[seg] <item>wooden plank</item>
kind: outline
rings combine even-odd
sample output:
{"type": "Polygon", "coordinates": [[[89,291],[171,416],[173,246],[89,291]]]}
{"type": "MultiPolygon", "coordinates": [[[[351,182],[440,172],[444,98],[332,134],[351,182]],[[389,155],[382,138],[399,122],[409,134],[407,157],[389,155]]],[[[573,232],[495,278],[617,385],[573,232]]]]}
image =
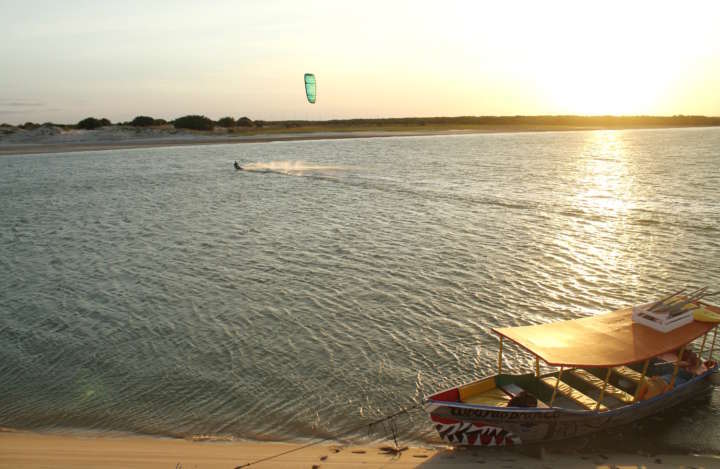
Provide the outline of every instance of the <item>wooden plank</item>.
{"type": "Polygon", "coordinates": [[[642,374],[626,366],[620,366],[618,367],[612,368],[612,371],[622,377],[632,382],[637,385],[642,378],[642,374]]]}
{"type": "Polygon", "coordinates": [[[566,397],[572,400],[589,410],[595,410],[596,408],[600,411],[607,411],[608,409],[605,405],[601,404],[598,407],[598,402],[594,399],[555,377],[546,377],[541,379],[541,381],[552,388],[557,387],[557,391],[564,395],[566,397]]]}
{"type": "MultiPolygon", "coordinates": [[[[586,383],[601,391],[604,385],[604,381],[586,370],[580,369],[576,369],[571,371],[574,376],[582,380],[586,383]]],[[[633,396],[607,382],[605,389],[605,394],[614,398],[624,403],[632,403],[634,399],[633,396]]]]}

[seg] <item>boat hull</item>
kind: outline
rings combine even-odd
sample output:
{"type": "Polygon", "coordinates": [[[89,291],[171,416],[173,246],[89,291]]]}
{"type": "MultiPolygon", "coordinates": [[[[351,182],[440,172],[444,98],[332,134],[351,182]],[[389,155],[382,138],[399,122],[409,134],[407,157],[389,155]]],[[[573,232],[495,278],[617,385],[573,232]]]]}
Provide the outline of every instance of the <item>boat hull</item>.
{"type": "Polygon", "coordinates": [[[710,376],[718,371],[716,367],[711,370],[688,381],[663,394],[647,400],[604,412],[578,411],[555,408],[518,408],[496,407],[430,400],[426,404],[425,408],[441,438],[448,443],[455,445],[484,446],[507,446],[565,439],[585,435],[617,426],[625,425],[657,413],[679,404],[702,393],[712,386],[710,376]]]}

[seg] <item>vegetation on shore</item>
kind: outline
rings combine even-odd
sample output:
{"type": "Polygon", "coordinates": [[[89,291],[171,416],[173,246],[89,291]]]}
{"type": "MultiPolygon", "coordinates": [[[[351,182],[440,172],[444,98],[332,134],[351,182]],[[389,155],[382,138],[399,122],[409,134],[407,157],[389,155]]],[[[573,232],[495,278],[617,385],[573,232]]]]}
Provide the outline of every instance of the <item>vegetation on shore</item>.
{"type": "Polygon", "coordinates": [[[77,127],[81,129],[91,130],[102,127],[107,126],[112,124],[107,118],[103,118],[99,119],[92,117],[88,117],[78,122],[77,127]]]}
{"type": "MultiPolygon", "coordinates": [[[[288,132],[357,131],[430,131],[457,130],[552,130],[687,127],[720,126],[720,117],[714,117],[687,115],[663,116],[582,116],[566,115],[544,116],[478,116],[381,118],[371,119],[337,119],[321,121],[297,120],[269,121],[253,120],[244,116],[237,119],[227,116],[215,121],[203,115],[188,115],[169,121],[139,114],[133,120],[113,125],[136,127],[158,127],[165,128],[172,126],[177,129],[186,129],[194,131],[251,134],[288,132]]],[[[60,127],[64,129],[95,129],[113,124],[106,118],[87,117],[74,125],[47,123],[39,124],[28,122],[17,127],[2,123],[2,127],[19,128],[30,130],[40,127],[60,127]]]]}

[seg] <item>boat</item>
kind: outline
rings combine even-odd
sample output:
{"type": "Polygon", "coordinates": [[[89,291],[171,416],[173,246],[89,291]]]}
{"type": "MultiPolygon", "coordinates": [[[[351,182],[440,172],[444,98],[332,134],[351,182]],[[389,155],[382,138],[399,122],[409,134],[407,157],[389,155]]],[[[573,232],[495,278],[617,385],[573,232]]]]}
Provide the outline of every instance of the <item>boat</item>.
{"type": "MultiPolygon", "coordinates": [[[[633,320],[633,306],[609,313],[578,319],[545,324],[491,329],[499,338],[497,372],[491,376],[433,394],[425,400],[423,405],[440,437],[451,445],[488,446],[508,446],[571,438],[633,422],[682,403],[705,392],[720,380],[714,356],[718,323],[694,320],[670,331],[663,332],[633,320]],[[528,369],[527,373],[503,373],[503,345],[508,342],[518,346],[513,348],[524,353],[528,369]]],[[[706,312],[695,317],[715,317],[720,311],[717,306],[697,301],[689,306],[706,312]]]]}

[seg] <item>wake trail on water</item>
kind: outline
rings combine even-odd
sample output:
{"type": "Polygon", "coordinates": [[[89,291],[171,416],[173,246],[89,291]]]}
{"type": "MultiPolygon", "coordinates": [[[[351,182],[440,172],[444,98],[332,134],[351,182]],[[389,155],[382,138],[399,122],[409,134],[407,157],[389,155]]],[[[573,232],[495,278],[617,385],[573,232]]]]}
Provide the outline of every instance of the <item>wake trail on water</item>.
{"type": "Polygon", "coordinates": [[[243,165],[243,171],[255,173],[268,173],[325,180],[358,188],[384,192],[403,193],[424,199],[447,200],[475,205],[493,206],[505,209],[542,211],[546,213],[596,221],[621,217],[631,224],[640,226],[649,225],[659,225],[674,226],[693,231],[718,231],[717,224],[713,218],[706,222],[695,220],[688,220],[681,216],[654,210],[631,209],[621,215],[609,213],[600,215],[587,208],[564,206],[555,202],[551,204],[533,200],[498,197],[491,194],[461,194],[414,187],[388,178],[375,176],[365,168],[356,166],[324,165],[311,163],[300,160],[284,160],[278,161],[248,163],[243,165]]]}
{"type": "Polygon", "coordinates": [[[295,176],[314,175],[331,175],[349,168],[338,166],[313,164],[298,160],[289,160],[287,161],[278,161],[250,163],[243,165],[243,170],[250,172],[267,173],[272,173],[295,176]]]}

